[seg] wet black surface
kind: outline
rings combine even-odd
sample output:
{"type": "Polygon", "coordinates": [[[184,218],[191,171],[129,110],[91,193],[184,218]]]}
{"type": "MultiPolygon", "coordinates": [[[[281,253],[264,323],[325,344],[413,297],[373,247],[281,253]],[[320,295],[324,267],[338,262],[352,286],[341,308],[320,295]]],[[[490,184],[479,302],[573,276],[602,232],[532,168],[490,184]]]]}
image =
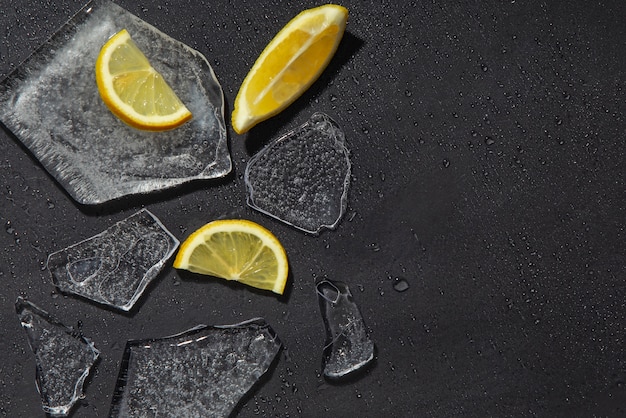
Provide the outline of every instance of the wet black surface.
{"type": "MultiPolygon", "coordinates": [[[[78,326],[100,349],[102,357],[86,386],[86,396],[72,416],[107,416],[126,340],[167,336],[200,324],[228,324],[263,315],[286,346],[272,373],[241,404],[237,416],[556,416],[624,416],[626,400],[624,345],[626,315],[625,222],[626,218],[624,88],[626,56],[626,4],[622,1],[523,2],[514,0],[473,3],[451,1],[343,3],[351,11],[347,35],[330,67],[310,91],[285,112],[241,137],[228,128],[235,172],[221,181],[197,183],[170,192],[128,199],[99,207],[77,206],[7,130],[0,130],[0,322],[0,414],[7,416],[42,416],[40,400],[34,384],[34,359],[13,308],[16,298],[23,295],[67,324],[78,326]],[[150,209],[180,240],[208,221],[225,216],[256,220],[273,231],[287,248],[292,275],[284,298],[166,269],[128,316],[56,292],[44,267],[48,254],[99,232],[142,207],[150,209]],[[347,214],[337,230],[312,237],[245,207],[244,165],[265,142],[305,121],[315,110],[327,113],[344,129],[354,168],[347,214]],[[320,372],[325,333],[313,284],[320,278],[344,281],[351,287],[377,348],[376,365],[355,380],[341,385],[326,383],[320,372]],[[393,289],[398,276],[410,285],[403,293],[393,289]]],[[[274,33],[304,6],[275,1],[189,1],[116,2],[158,28],[206,55],[223,87],[229,116],[238,87],[250,66],[274,33]]],[[[39,6],[3,0],[0,15],[0,78],[10,72],[82,5],[79,1],[41,1],[39,6]]]]}

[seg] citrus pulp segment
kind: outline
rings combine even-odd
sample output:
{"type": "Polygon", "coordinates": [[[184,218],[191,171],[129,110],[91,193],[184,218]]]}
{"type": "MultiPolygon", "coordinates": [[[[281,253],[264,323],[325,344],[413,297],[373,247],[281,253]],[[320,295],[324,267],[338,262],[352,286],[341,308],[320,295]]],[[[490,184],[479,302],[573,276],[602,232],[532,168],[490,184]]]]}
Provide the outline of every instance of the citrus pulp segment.
{"type": "Polygon", "coordinates": [[[236,220],[219,220],[208,223],[191,234],[182,244],[174,262],[174,267],[229,280],[235,280],[253,287],[272,291],[279,294],[283,293],[287,279],[288,271],[288,263],[286,254],[284,249],[276,237],[267,229],[251,221],[238,219],[236,220]]]}
{"type": "Polygon", "coordinates": [[[303,11],[290,21],[270,42],[261,54],[244,80],[235,99],[232,121],[234,130],[241,135],[258,123],[271,117],[283,110],[304,93],[328,65],[337,48],[345,30],[348,12],[344,7],[332,4],[329,4],[303,11]]]}
{"type": "Polygon", "coordinates": [[[128,124],[139,129],[158,131],[170,129],[180,126],[192,117],[191,113],[164,79],[160,73],[155,70],[142,52],[133,41],[127,30],[123,29],[108,40],[101,50],[97,59],[95,68],[98,90],[102,99],[112,113],[128,124]]]}

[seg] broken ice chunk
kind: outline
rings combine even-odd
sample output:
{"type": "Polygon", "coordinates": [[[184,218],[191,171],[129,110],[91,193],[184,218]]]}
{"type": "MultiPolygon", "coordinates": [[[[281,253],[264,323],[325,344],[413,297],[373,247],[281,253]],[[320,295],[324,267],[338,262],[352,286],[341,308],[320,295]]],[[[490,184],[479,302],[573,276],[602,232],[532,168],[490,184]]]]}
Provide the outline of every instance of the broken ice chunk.
{"type": "Polygon", "coordinates": [[[27,334],[30,346],[36,358],[36,383],[42,399],[43,410],[53,416],[66,416],[77,400],[83,396],[83,384],[91,368],[99,356],[99,352],[91,341],[54,319],[42,309],[20,297],[16,302],[16,311],[23,327],[27,334]]]}
{"type": "Polygon", "coordinates": [[[248,192],[248,205],[295,227],[310,233],[317,233],[323,228],[335,228],[345,212],[350,178],[351,166],[343,132],[329,116],[323,113],[314,113],[306,123],[269,144],[250,160],[245,170],[245,181],[248,192]]]}
{"type": "Polygon", "coordinates": [[[317,284],[316,288],[327,335],[327,340],[324,352],[324,376],[330,379],[340,379],[356,371],[361,369],[372,361],[374,357],[374,344],[369,337],[365,327],[363,319],[347,285],[337,281],[323,280],[317,284]]]}
{"type": "Polygon", "coordinates": [[[114,225],[97,235],[60,251],[50,254],[47,265],[55,285],[62,291],[76,294],[94,301],[126,311],[130,310],[148,285],[157,275],[179,245],[179,241],[172,235],[152,213],[144,209],[114,225]]]}
{"type": "Polygon", "coordinates": [[[156,339],[129,341],[126,346],[109,416],[114,417],[172,416],[183,417],[225,417],[229,415],[242,397],[269,368],[281,347],[279,339],[264,319],[259,318],[233,325],[219,326],[201,325],[177,335],[156,339]]]}
{"type": "Polygon", "coordinates": [[[207,59],[200,53],[172,38],[110,1],[100,0],[90,2],[8,77],[0,83],[0,121],[26,146],[45,168],[78,203],[98,204],[129,195],[148,193],[176,186],[197,179],[211,179],[221,177],[230,172],[232,165],[227,146],[223,91],[207,59]],[[122,29],[127,29],[138,46],[193,114],[193,119],[179,128],[162,132],[147,132],[132,128],[115,117],[102,101],[95,82],[94,66],[101,48],[109,38],[122,29]]]}

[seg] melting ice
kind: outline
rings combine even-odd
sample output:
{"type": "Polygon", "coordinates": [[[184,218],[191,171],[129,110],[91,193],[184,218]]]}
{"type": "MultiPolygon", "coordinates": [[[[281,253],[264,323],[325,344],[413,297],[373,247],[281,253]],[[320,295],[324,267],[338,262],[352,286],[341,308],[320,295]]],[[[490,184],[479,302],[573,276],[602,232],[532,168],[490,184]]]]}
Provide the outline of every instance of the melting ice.
{"type": "Polygon", "coordinates": [[[323,280],[317,284],[316,288],[322,315],[326,329],[327,339],[324,351],[324,365],[323,370],[324,376],[330,379],[340,379],[356,371],[360,370],[371,362],[374,358],[374,344],[369,337],[362,317],[348,286],[344,283],[337,281],[323,280]]]}
{"type": "Polygon", "coordinates": [[[260,318],[233,325],[221,326],[200,326],[176,335],[159,339],[131,341],[127,343],[114,395],[110,416],[115,417],[173,416],[180,417],[228,417],[243,396],[269,368],[281,347],[280,341],[265,320],[260,318]]]}
{"type": "Polygon", "coordinates": [[[61,291],[71,293],[126,311],[130,310],[148,285],[158,274],[167,260],[171,257],[180,243],[151,212],[144,209],[112,226],[99,234],[55,253],[50,254],[47,265],[54,283],[61,291]]]}
{"type": "Polygon", "coordinates": [[[99,352],[91,341],[54,319],[42,309],[20,297],[16,303],[16,311],[23,327],[27,334],[30,346],[36,358],[36,383],[41,396],[44,411],[53,416],[66,416],[77,400],[83,396],[83,384],[91,368],[99,356],[99,352]]]}
{"type": "Polygon", "coordinates": [[[345,144],[345,136],[337,124],[328,116],[322,113],[314,113],[306,123],[269,144],[255,155],[248,163],[245,173],[245,181],[248,192],[248,205],[295,227],[310,233],[317,233],[323,228],[335,228],[345,212],[351,169],[348,150],[345,144]]]}
{"type": "Polygon", "coordinates": [[[146,193],[178,185],[194,179],[207,179],[225,176],[231,169],[223,111],[224,107],[223,92],[210,65],[202,54],[171,38],[110,1],[94,1],[84,8],[21,66],[0,84],[0,119],[58,181],[74,199],[83,204],[97,204],[131,194],[146,193]],[[127,126],[112,114],[101,99],[95,81],[95,63],[100,50],[109,37],[123,29],[127,29],[137,44],[194,115],[191,121],[174,130],[162,132],[146,132],[127,126]]]}

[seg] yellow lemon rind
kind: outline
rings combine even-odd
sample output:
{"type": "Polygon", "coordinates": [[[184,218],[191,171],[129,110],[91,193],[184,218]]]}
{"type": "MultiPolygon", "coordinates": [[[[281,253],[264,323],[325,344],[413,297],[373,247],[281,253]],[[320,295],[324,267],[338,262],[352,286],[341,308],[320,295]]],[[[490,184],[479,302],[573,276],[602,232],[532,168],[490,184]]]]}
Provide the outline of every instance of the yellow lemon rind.
{"type": "MultiPolygon", "coordinates": [[[[193,116],[187,107],[182,104],[175,113],[165,116],[160,115],[152,116],[138,114],[131,106],[123,102],[115,92],[115,88],[113,84],[113,79],[110,75],[107,69],[107,64],[117,45],[128,42],[130,35],[125,28],[111,37],[102,48],[95,65],[96,79],[98,90],[103,101],[112,113],[121,120],[132,127],[143,130],[158,131],[173,129],[180,126],[190,120],[193,116]]],[[[146,70],[157,73],[146,58],[146,70]]]]}
{"type": "MultiPolygon", "coordinates": [[[[263,288],[278,294],[283,294],[286,285],[288,274],[288,264],[286,252],[276,237],[268,230],[260,225],[248,220],[238,219],[233,219],[229,220],[218,220],[210,222],[192,233],[181,245],[173,263],[173,268],[187,270],[198,273],[199,271],[190,265],[190,257],[195,249],[206,242],[206,237],[215,233],[226,232],[239,232],[250,233],[259,238],[265,246],[271,249],[277,259],[278,271],[272,288],[263,288]]],[[[236,278],[221,276],[215,276],[223,279],[240,281],[236,278]]]]}
{"type": "Polygon", "coordinates": [[[271,118],[285,109],[301,96],[319,77],[330,62],[338,47],[345,31],[349,11],[343,6],[332,4],[328,4],[302,11],[285,25],[270,42],[259,56],[243,81],[235,100],[231,120],[233,128],[238,135],[246,132],[257,124],[271,118]],[[337,38],[333,47],[329,52],[319,69],[295,94],[272,111],[261,115],[252,115],[246,103],[244,96],[249,84],[253,79],[267,57],[289,34],[301,27],[301,23],[313,18],[317,13],[331,15],[332,19],[325,23],[329,26],[335,24],[338,28],[337,38]]]}

